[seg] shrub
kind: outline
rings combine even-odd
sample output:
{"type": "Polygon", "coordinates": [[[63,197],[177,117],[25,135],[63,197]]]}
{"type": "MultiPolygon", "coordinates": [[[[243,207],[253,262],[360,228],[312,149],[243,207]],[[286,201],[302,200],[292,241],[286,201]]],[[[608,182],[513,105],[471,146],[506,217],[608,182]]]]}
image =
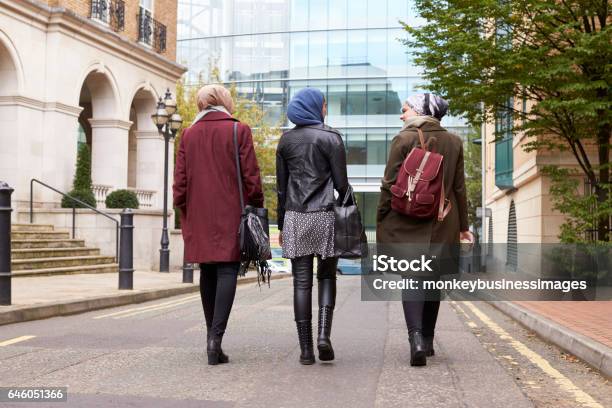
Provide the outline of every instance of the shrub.
{"type": "MultiPolygon", "coordinates": [[[[85,203],[92,207],[96,208],[96,200],[94,195],[91,190],[71,190],[68,194],[73,197],[85,203]]],[[[67,197],[63,197],[61,204],[62,208],[86,208],[86,207],[75,201],[67,197]]]]}
{"type": "MultiPolygon", "coordinates": [[[[96,202],[95,197],[92,191],[91,166],[91,156],[89,148],[87,144],[81,144],[78,149],[76,168],[73,184],[73,189],[68,194],[95,208],[96,206],[96,202]]],[[[83,206],[64,196],[61,203],[62,208],[70,208],[74,207],[78,208],[82,208],[83,206]]]]}
{"type": "Polygon", "coordinates": [[[124,190],[117,190],[107,195],[106,200],[106,207],[109,208],[121,209],[126,208],[139,209],[139,202],[135,193],[131,191],[123,189],[124,190]]]}

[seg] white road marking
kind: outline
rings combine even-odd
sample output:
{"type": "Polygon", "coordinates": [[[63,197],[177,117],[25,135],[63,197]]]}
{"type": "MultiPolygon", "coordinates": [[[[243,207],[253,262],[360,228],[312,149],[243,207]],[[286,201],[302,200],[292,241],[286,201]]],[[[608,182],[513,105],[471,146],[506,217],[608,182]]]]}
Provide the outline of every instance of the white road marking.
{"type": "Polygon", "coordinates": [[[37,336],[29,335],[25,335],[27,336],[22,336],[4,341],[2,342],[0,342],[0,347],[2,347],[10,345],[24,341],[31,339],[36,337],[37,336]]]}
{"type": "Polygon", "coordinates": [[[131,313],[136,311],[140,311],[154,309],[164,305],[173,305],[178,303],[182,303],[183,301],[198,298],[200,297],[199,293],[198,295],[193,295],[170,301],[148,306],[133,308],[107,314],[96,316],[92,319],[100,319],[108,317],[112,317],[131,313]]]}

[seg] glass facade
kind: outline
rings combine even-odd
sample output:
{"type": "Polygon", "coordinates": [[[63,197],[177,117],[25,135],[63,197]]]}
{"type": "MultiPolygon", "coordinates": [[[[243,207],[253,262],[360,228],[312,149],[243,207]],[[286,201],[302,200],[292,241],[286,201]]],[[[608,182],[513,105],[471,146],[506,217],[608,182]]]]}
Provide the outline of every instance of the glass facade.
{"type": "MultiPolygon", "coordinates": [[[[403,125],[399,119],[402,102],[409,95],[418,92],[423,82],[402,40],[408,35],[401,27],[400,20],[410,24],[421,24],[408,0],[211,0],[179,0],[178,17],[178,61],[188,67],[187,83],[196,85],[199,77],[207,78],[211,67],[219,68],[222,83],[234,83],[241,94],[256,101],[264,108],[269,124],[283,128],[292,127],[285,114],[288,100],[303,87],[315,87],[322,90],[328,102],[328,116],[325,123],[342,131],[347,152],[349,178],[359,196],[368,226],[373,227],[378,188],[383,174],[390,142],[403,125]]],[[[446,117],[443,125],[457,133],[466,133],[467,129],[461,120],[446,117]]]]}

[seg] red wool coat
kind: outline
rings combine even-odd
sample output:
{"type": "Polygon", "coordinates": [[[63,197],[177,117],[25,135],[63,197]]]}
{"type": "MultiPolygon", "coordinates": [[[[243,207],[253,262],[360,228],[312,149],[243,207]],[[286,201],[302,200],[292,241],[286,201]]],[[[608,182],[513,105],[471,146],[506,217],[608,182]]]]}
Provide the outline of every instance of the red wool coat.
{"type": "MultiPolygon", "coordinates": [[[[185,247],[185,261],[191,263],[229,262],[239,260],[238,228],[241,213],[233,138],[233,125],[237,120],[222,112],[212,112],[183,132],[176,160],[173,190],[173,203],[181,212],[181,224],[185,247]]],[[[255,154],[250,127],[239,122],[237,131],[245,204],[263,207],[263,195],[259,168],[255,154]]]]}

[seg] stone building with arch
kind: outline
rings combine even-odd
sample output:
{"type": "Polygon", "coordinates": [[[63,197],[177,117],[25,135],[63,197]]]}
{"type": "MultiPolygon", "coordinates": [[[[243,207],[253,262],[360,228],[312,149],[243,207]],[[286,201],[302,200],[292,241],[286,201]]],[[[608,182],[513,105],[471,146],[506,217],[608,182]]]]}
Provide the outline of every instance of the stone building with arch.
{"type": "MultiPolygon", "coordinates": [[[[30,201],[30,179],[36,178],[62,191],[70,191],[74,174],[78,143],[87,143],[92,149],[92,179],[99,208],[103,206],[105,195],[116,189],[131,189],[135,191],[147,216],[156,218],[161,223],[164,142],[150,118],[158,99],[168,89],[174,93],[175,83],[187,69],[175,62],[177,0],[12,0],[0,2],[0,130],[0,178],[14,188],[13,198],[14,218],[19,221],[30,201]]],[[[37,213],[36,222],[58,222],[60,196],[47,189],[35,188],[33,198],[37,213]]],[[[91,236],[97,235],[92,228],[91,236]]]]}

